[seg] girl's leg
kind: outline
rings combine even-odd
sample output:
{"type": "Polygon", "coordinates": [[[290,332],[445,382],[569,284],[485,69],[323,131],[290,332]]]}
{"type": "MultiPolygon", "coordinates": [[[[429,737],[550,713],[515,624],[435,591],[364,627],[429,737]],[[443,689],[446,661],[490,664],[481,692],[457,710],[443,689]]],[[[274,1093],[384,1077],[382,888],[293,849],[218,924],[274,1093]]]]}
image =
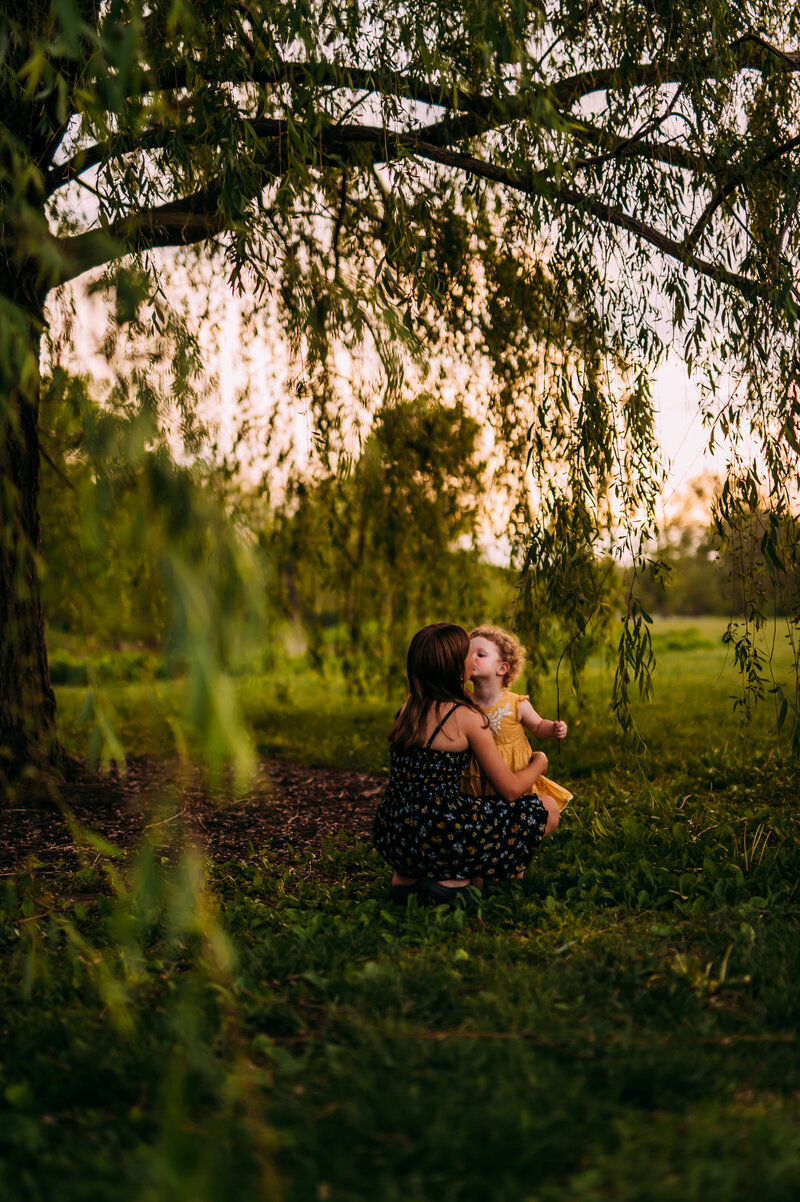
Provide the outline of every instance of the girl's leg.
{"type": "Polygon", "coordinates": [[[541,795],[540,800],[545,807],[548,815],[544,836],[547,837],[555,831],[559,824],[561,812],[555,799],[548,795],[541,795]]]}
{"type": "MultiPolygon", "coordinates": [[[[545,837],[553,833],[559,824],[561,812],[555,799],[548,795],[539,795],[539,799],[545,807],[548,815],[544,836],[545,837]]],[[[515,879],[520,880],[524,878],[525,868],[517,873],[515,879]]]]}
{"type": "Polygon", "coordinates": [[[403,876],[396,871],[394,871],[391,882],[392,886],[402,885],[403,886],[409,886],[417,883],[417,878],[409,878],[403,876]]]}

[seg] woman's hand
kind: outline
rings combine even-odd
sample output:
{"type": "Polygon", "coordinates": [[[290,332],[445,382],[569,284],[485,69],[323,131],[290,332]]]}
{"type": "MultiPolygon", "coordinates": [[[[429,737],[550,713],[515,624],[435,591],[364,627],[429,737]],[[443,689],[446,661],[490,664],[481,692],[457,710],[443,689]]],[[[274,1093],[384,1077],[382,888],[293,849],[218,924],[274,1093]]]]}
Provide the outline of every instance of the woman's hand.
{"type": "Polygon", "coordinates": [[[547,757],[541,752],[534,752],[528,765],[520,771],[512,772],[502,758],[494,742],[491,732],[482,715],[469,710],[463,717],[463,730],[481,769],[497,794],[506,801],[512,801],[530,791],[547,766],[547,757]]]}
{"type": "Polygon", "coordinates": [[[546,754],[540,751],[532,751],[528,766],[536,768],[537,777],[545,772],[548,766],[548,760],[546,754]]]}

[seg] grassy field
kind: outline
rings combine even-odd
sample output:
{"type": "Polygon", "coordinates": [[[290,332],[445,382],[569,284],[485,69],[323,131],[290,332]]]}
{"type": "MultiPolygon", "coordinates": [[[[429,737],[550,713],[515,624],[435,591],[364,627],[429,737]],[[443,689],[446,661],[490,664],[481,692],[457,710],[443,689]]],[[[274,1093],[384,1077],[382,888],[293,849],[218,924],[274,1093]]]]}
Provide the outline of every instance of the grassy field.
{"type": "MultiPolygon", "coordinates": [[[[768,694],[747,727],[733,703],[742,693],[739,675],[721,641],[726,621],[717,618],[667,619],[655,623],[654,644],[658,660],[654,701],[634,708],[651,753],[644,770],[660,779],[691,783],[698,768],[704,784],[713,782],[729,762],[782,756],[776,732],[774,700],[768,694]]],[[[245,676],[235,679],[238,701],[259,755],[313,764],[381,771],[389,766],[386,734],[403,695],[355,697],[333,662],[323,679],[308,670],[302,657],[283,662],[272,676],[245,676]]],[[[580,698],[571,695],[567,679],[560,679],[560,716],[570,723],[569,739],[559,748],[543,745],[552,758],[550,776],[589,781],[591,789],[606,788],[609,773],[631,771],[630,758],[615,730],[609,709],[614,664],[598,656],[589,663],[580,698]]],[[[141,681],[102,679],[93,690],[128,753],[161,757],[175,754],[182,741],[181,715],[186,703],[187,685],[184,680],[163,680],[152,674],[141,681]]],[[[87,715],[85,686],[58,688],[61,735],[69,751],[85,756],[94,718],[87,715]]],[[[532,700],[541,714],[555,717],[557,689],[552,675],[532,700]]],[[[786,682],[791,674],[788,650],[777,641],[771,670],[776,681],[786,682]]],[[[773,637],[766,632],[761,641],[766,649],[773,637]]]]}
{"type": "MultiPolygon", "coordinates": [[[[582,705],[569,701],[570,738],[549,771],[577,793],[558,833],[539,853],[522,884],[487,888],[479,916],[386,905],[387,870],[370,848],[337,839],[318,859],[273,863],[263,854],[202,869],[165,841],[126,863],[89,844],[83,872],[71,878],[23,875],[0,885],[0,1199],[195,1202],[284,1198],[288,1202],[486,1202],[608,1202],[793,1202],[800,1191],[800,993],[798,795],[796,767],[779,751],[771,705],[762,705],[745,731],[731,708],[738,682],[719,643],[720,622],[664,624],[655,702],[641,716],[651,756],[637,765],[615,737],[608,716],[609,667],[593,663],[582,705]]],[[[335,676],[322,685],[298,669],[289,682],[252,678],[238,684],[262,754],[379,769],[395,700],[353,702],[335,676]]],[[[108,694],[133,750],[167,751],[161,716],[179,710],[181,683],[114,685],[108,694]]],[[[80,689],[60,691],[62,721],[74,746],[80,746],[80,689]]],[[[554,712],[554,684],[535,699],[545,715],[554,712]]]]}

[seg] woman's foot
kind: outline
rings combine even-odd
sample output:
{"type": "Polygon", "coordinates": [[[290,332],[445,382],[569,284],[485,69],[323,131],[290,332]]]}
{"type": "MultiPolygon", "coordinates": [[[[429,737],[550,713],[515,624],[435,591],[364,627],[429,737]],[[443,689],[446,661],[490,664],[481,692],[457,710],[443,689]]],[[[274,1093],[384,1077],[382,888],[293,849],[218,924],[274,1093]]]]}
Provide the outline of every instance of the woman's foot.
{"type": "Polygon", "coordinates": [[[392,878],[389,891],[389,900],[397,905],[405,905],[412,894],[417,893],[418,880],[405,877],[395,871],[392,878]]]}
{"type": "Polygon", "coordinates": [[[469,910],[474,909],[477,903],[470,887],[471,882],[467,879],[451,883],[422,878],[418,886],[420,895],[437,904],[444,904],[455,906],[459,904],[469,910]]]}

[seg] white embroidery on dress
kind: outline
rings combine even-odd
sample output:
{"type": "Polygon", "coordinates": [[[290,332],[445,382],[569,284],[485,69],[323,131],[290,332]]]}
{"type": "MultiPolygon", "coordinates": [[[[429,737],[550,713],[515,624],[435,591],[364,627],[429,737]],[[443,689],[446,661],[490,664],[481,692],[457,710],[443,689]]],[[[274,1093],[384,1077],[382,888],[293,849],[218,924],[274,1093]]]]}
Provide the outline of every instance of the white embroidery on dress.
{"type": "Polygon", "coordinates": [[[505,706],[499,707],[487,713],[490,728],[493,736],[499,734],[501,725],[503,718],[511,712],[512,703],[508,702],[505,706]]]}

